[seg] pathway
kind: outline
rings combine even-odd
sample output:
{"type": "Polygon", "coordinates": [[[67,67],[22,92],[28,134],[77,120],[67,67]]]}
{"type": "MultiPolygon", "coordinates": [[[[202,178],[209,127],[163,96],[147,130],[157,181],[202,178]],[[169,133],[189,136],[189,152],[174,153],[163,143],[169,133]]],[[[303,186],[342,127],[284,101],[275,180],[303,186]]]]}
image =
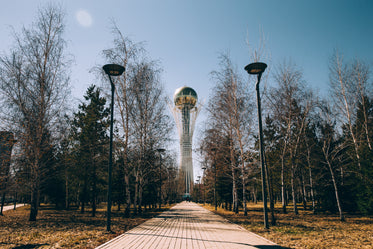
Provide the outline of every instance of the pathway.
{"type": "MultiPolygon", "coordinates": [[[[8,205],[3,207],[3,212],[10,210],[13,210],[14,209],[14,205],[8,205]]],[[[25,206],[25,204],[16,204],[16,208],[23,206],[25,206]]]]}
{"type": "Polygon", "coordinates": [[[162,249],[167,248],[171,249],[180,248],[180,249],[187,248],[199,249],[210,248],[222,249],[257,248],[283,248],[266,239],[248,231],[240,226],[231,223],[225,219],[192,202],[182,202],[169,210],[129,231],[98,247],[95,249],[105,249],[136,248],[153,249],[158,248],[162,249]]]}

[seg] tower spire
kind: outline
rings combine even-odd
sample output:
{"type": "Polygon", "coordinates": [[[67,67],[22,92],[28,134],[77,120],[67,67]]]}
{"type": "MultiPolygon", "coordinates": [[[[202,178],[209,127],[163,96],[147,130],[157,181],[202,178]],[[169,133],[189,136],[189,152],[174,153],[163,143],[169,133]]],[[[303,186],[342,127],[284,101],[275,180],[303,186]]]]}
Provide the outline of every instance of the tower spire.
{"type": "Polygon", "coordinates": [[[192,139],[194,130],[195,122],[199,112],[199,110],[196,106],[198,99],[197,94],[194,89],[184,86],[176,90],[174,96],[174,102],[175,106],[172,111],[177,125],[180,139],[180,175],[185,182],[184,198],[190,197],[191,188],[192,188],[194,180],[193,179],[193,171],[192,148],[192,139]]]}

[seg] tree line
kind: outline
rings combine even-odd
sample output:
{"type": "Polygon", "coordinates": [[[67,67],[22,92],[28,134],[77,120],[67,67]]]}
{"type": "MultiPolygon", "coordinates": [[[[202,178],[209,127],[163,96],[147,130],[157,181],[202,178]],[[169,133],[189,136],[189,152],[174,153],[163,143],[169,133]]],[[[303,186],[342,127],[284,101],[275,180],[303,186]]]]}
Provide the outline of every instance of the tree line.
{"type": "MultiPolygon", "coordinates": [[[[274,67],[267,80],[270,81],[263,92],[263,104],[265,163],[266,182],[272,220],[275,225],[274,204],[281,201],[284,214],[291,208],[296,215],[300,205],[315,212],[327,212],[338,213],[343,221],[345,212],[354,213],[373,214],[373,153],[372,149],[373,127],[373,102],[371,72],[368,64],[357,58],[347,62],[339,51],[335,51],[329,62],[329,94],[324,98],[308,87],[301,70],[295,63],[286,61],[274,67]]],[[[240,72],[226,53],[220,57],[220,68],[211,74],[214,85],[208,105],[208,118],[198,150],[203,158],[205,171],[199,187],[204,187],[205,197],[210,202],[217,200],[218,204],[238,212],[241,205],[246,216],[246,200],[256,201],[263,199],[259,194],[261,189],[256,106],[253,83],[243,79],[240,72]]]]}
{"type": "MultiPolygon", "coordinates": [[[[81,212],[86,212],[88,206],[95,217],[98,203],[106,201],[107,184],[108,149],[109,145],[108,130],[111,115],[107,101],[109,87],[100,88],[96,82],[89,86],[82,101],[77,108],[70,106],[69,67],[71,60],[66,50],[66,42],[63,37],[65,26],[63,9],[57,5],[50,4],[40,9],[35,23],[28,28],[24,27],[19,33],[14,32],[14,43],[12,48],[0,57],[1,127],[7,132],[1,132],[1,179],[2,207],[8,196],[31,204],[30,221],[36,221],[40,203],[54,203],[57,208],[66,208],[79,207],[81,212]],[[13,147],[12,160],[9,159],[10,154],[5,152],[13,147]]],[[[141,43],[135,43],[123,36],[114,23],[112,31],[113,41],[110,47],[102,50],[102,56],[105,61],[122,65],[126,70],[122,76],[113,78],[115,86],[115,122],[113,180],[112,197],[120,210],[122,205],[125,216],[129,216],[132,209],[134,213],[141,212],[143,208],[175,200],[177,196],[177,172],[175,156],[170,152],[160,153],[160,148],[167,148],[171,141],[172,122],[167,114],[165,95],[160,78],[161,70],[155,61],[149,59],[141,43]]],[[[104,87],[109,84],[101,66],[95,70],[98,82],[103,82],[104,87]]]]}

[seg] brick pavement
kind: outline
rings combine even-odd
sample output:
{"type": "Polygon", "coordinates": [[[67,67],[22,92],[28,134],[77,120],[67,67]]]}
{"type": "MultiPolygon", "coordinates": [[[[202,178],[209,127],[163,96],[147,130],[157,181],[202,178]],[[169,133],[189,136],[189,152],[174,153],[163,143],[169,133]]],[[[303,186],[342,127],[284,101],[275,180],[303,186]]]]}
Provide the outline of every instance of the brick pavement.
{"type": "Polygon", "coordinates": [[[197,249],[210,248],[222,249],[227,248],[232,249],[247,248],[258,248],[262,249],[267,248],[282,248],[272,242],[228,221],[220,216],[213,213],[194,203],[188,202],[183,202],[176,205],[171,209],[123,234],[104,244],[95,249],[101,249],[139,248],[153,249],[158,248],[162,249],[167,248],[172,249],[176,248],[180,249],[189,248],[197,249]]]}

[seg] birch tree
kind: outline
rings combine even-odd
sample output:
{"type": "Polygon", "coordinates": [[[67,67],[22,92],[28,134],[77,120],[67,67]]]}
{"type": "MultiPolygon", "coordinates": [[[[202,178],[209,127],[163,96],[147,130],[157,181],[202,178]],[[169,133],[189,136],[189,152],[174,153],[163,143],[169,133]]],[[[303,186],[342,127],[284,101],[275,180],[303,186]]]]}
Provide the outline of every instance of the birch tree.
{"type": "Polygon", "coordinates": [[[128,71],[131,84],[129,89],[129,93],[133,102],[132,108],[129,111],[133,133],[132,136],[132,143],[135,149],[134,152],[137,156],[138,161],[135,165],[134,171],[136,179],[135,185],[137,189],[135,192],[135,201],[139,201],[138,205],[141,209],[142,199],[142,191],[147,178],[151,176],[151,169],[155,166],[152,159],[157,158],[153,155],[157,149],[165,146],[170,138],[171,125],[170,118],[165,112],[166,108],[166,99],[163,93],[163,89],[160,80],[160,71],[154,62],[142,61],[128,71]]]}
{"type": "Polygon", "coordinates": [[[268,102],[274,121],[279,128],[280,138],[282,150],[280,157],[281,163],[281,191],[283,212],[286,213],[286,206],[287,202],[286,197],[286,178],[286,168],[290,167],[290,173],[291,188],[294,207],[294,212],[297,214],[295,176],[297,168],[296,158],[298,154],[299,144],[305,129],[308,115],[312,107],[312,94],[305,89],[302,73],[294,64],[287,62],[280,65],[274,76],[277,86],[269,90],[268,97],[268,102]],[[287,159],[289,159],[290,165],[286,165],[287,159]]]}
{"type": "Polygon", "coordinates": [[[0,57],[0,93],[3,99],[3,117],[14,130],[30,170],[31,205],[29,221],[35,221],[38,213],[41,181],[44,177],[42,169],[48,166],[48,160],[45,156],[53,145],[54,128],[61,114],[68,92],[69,73],[68,66],[68,59],[65,53],[66,43],[63,38],[64,28],[64,13],[60,7],[53,5],[39,9],[37,18],[30,28],[23,28],[21,32],[13,34],[14,40],[13,46],[8,53],[0,57]]]}
{"type": "Polygon", "coordinates": [[[372,83],[368,81],[369,75],[369,69],[367,65],[359,60],[356,60],[351,63],[345,63],[343,57],[340,53],[335,52],[331,59],[329,68],[330,72],[330,80],[331,100],[333,101],[334,107],[338,114],[338,120],[341,125],[346,125],[352,139],[352,145],[354,149],[356,162],[359,170],[361,170],[361,155],[359,151],[359,136],[363,135],[366,137],[370,151],[372,151],[372,146],[368,126],[368,110],[363,110],[363,127],[362,134],[357,134],[357,132],[354,128],[354,124],[357,118],[357,111],[359,104],[366,107],[367,97],[371,95],[372,83]]]}
{"type": "MultiPolygon", "coordinates": [[[[126,201],[125,214],[128,218],[131,204],[130,179],[130,175],[132,174],[133,166],[129,159],[130,147],[130,139],[132,132],[130,124],[131,122],[130,109],[132,108],[133,102],[130,96],[129,90],[130,84],[128,74],[131,70],[131,67],[135,65],[138,60],[143,57],[145,51],[141,43],[136,43],[131,40],[122,33],[115,23],[113,24],[112,33],[114,37],[112,47],[108,49],[103,50],[103,56],[108,63],[115,63],[121,65],[127,69],[121,76],[112,78],[115,82],[115,102],[117,113],[116,112],[120,138],[116,139],[122,150],[118,150],[123,158],[121,161],[124,174],[124,181],[126,201]]],[[[107,80],[105,77],[105,83],[107,80]]]]}
{"type": "Polygon", "coordinates": [[[250,116],[253,110],[253,105],[250,101],[250,95],[247,90],[232,63],[228,55],[224,54],[221,56],[220,69],[212,72],[212,78],[216,85],[213,89],[213,99],[210,101],[208,109],[211,117],[214,119],[214,123],[220,123],[223,130],[230,139],[230,146],[229,146],[233,188],[233,206],[237,213],[236,197],[237,193],[236,182],[236,173],[237,165],[240,164],[241,171],[242,193],[242,198],[244,211],[244,215],[247,216],[246,199],[246,180],[247,176],[245,168],[245,155],[248,149],[249,143],[249,137],[252,136],[251,129],[250,116]],[[239,148],[239,161],[235,160],[236,148],[239,148]]]}
{"type": "Polygon", "coordinates": [[[330,98],[337,116],[337,131],[342,133],[346,140],[346,145],[349,149],[345,152],[355,161],[349,165],[348,172],[352,172],[356,174],[358,183],[353,186],[359,186],[356,190],[357,200],[358,206],[365,212],[373,209],[367,208],[372,201],[372,197],[371,193],[372,185],[371,177],[369,177],[371,169],[372,141],[373,134],[372,129],[372,112],[370,108],[372,99],[373,82],[370,78],[371,74],[368,64],[357,58],[346,61],[342,54],[336,51],[331,58],[329,66],[330,74],[330,98]]]}
{"type": "Polygon", "coordinates": [[[324,159],[324,163],[329,171],[334,190],[335,197],[341,221],[345,220],[342,207],[342,203],[340,198],[340,194],[337,181],[337,177],[335,171],[338,166],[338,162],[344,152],[346,148],[345,144],[338,141],[337,134],[335,131],[335,126],[336,122],[331,115],[331,109],[326,103],[322,109],[322,120],[319,124],[320,138],[319,138],[321,146],[324,159]]]}

